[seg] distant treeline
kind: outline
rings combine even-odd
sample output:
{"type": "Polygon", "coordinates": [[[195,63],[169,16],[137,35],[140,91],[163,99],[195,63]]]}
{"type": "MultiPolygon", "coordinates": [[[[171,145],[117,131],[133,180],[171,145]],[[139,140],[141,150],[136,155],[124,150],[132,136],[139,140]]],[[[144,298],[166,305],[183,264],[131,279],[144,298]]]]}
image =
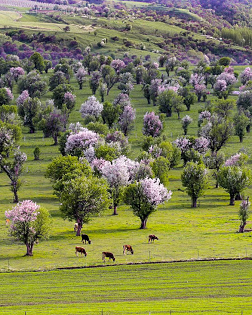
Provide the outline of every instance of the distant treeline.
{"type": "Polygon", "coordinates": [[[232,40],[235,44],[242,46],[248,46],[252,47],[252,32],[250,28],[244,27],[236,27],[232,29],[227,28],[223,28],[221,32],[221,35],[223,39],[228,39],[232,40]]]}
{"type": "Polygon", "coordinates": [[[62,5],[75,4],[80,1],[74,0],[30,0],[32,1],[41,2],[51,4],[57,4],[62,5]]]}

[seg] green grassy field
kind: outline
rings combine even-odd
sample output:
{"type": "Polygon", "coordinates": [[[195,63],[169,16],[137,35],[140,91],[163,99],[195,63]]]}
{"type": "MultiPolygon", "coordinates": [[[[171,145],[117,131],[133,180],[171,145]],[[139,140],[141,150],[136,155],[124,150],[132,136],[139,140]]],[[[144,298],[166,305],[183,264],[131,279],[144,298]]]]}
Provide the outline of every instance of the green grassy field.
{"type": "MultiPolygon", "coordinates": [[[[197,259],[215,257],[243,257],[252,255],[251,232],[241,234],[237,233],[239,222],[238,214],[239,202],[233,207],[229,206],[229,195],[222,189],[214,189],[214,181],[210,182],[209,188],[199,202],[199,208],[192,209],[190,200],[181,184],[180,178],[182,163],[175,169],[170,171],[168,188],[173,192],[172,199],[149,218],[147,225],[147,230],[139,230],[140,222],[138,218],[133,216],[132,211],[125,205],[120,206],[118,216],[111,216],[111,210],[107,210],[102,216],[96,217],[87,225],[82,230],[88,234],[94,243],[86,246],[88,256],[84,261],[86,265],[100,265],[102,251],[111,251],[115,253],[117,263],[156,261],[169,261],[181,259],[197,259]],[[122,256],[122,247],[125,243],[129,243],[135,248],[135,255],[122,256]],[[148,234],[158,234],[160,240],[154,244],[148,244],[148,234]]],[[[51,237],[48,241],[35,245],[33,257],[22,257],[26,251],[24,245],[15,243],[9,238],[5,224],[4,211],[12,208],[12,194],[9,188],[9,182],[5,174],[0,174],[1,191],[0,206],[0,218],[1,222],[0,239],[0,271],[13,270],[44,270],[67,266],[79,266],[83,265],[83,259],[75,257],[74,247],[81,244],[81,240],[74,235],[73,226],[74,222],[64,221],[60,216],[58,199],[54,196],[50,181],[44,178],[46,168],[51,159],[59,154],[58,148],[52,145],[52,139],[44,139],[40,130],[34,134],[28,134],[25,127],[21,148],[29,156],[22,175],[23,185],[19,193],[21,199],[32,199],[49,210],[53,219],[51,237]],[[41,151],[41,161],[33,161],[33,151],[35,146],[39,146],[41,151]]],[[[135,158],[140,152],[140,146],[143,139],[142,130],[143,115],[148,111],[158,109],[148,104],[142,96],[141,86],[136,86],[131,95],[131,100],[137,112],[137,117],[134,129],[131,133],[129,139],[132,147],[131,158],[135,158]]],[[[77,100],[76,108],[72,113],[70,118],[72,122],[82,121],[79,111],[80,106],[91,93],[86,83],[83,90],[79,90],[76,81],[72,78],[71,83],[75,89],[77,100]]],[[[181,123],[175,114],[170,118],[166,118],[164,135],[172,142],[178,135],[182,135],[181,123]]],[[[238,137],[233,136],[224,149],[227,155],[235,154],[243,146],[250,156],[252,148],[249,134],[244,140],[243,144],[239,144],[238,137]]],[[[189,135],[197,135],[197,124],[198,110],[204,103],[196,103],[189,113],[195,119],[189,129],[189,135]]],[[[112,101],[119,91],[115,86],[106,100],[112,101]]],[[[252,228],[252,222],[248,221],[247,229],[252,228]]],[[[248,196],[251,192],[251,188],[245,192],[248,196]]],[[[50,92],[43,99],[50,98],[50,92]]],[[[182,117],[189,112],[183,112],[182,117]]]]}
{"type": "Polygon", "coordinates": [[[42,273],[8,273],[0,274],[1,286],[1,301],[0,314],[13,314],[18,315],[25,314],[102,314],[106,315],[121,314],[220,314],[251,314],[252,310],[251,300],[252,296],[252,274],[250,261],[227,261],[223,262],[198,262],[163,264],[152,264],[128,266],[101,267],[89,269],[67,270],[61,270],[42,273]]]}

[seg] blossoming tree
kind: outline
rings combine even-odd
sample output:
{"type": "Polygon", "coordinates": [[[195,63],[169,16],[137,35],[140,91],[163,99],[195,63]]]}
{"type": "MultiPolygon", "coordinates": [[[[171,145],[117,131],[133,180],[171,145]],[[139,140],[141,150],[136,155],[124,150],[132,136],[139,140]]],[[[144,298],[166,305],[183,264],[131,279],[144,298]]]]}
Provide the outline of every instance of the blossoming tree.
{"type": "Polygon", "coordinates": [[[103,166],[101,169],[101,172],[104,178],[106,178],[110,187],[111,194],[113,202],[113,206],[114,210],[113,214],[117,216],[117,207],[122,197],[123,188],[129,183],[130,176],[129,169],[132,161],[125,157],[126,156],[122,156],[117,159],[116,159],[111,162],[107,161],[103,166]]]}
{"type": "Polygon", "coordinates": [[[98,142],[99,136],[98,134],[92,131],[85,128],[82,129],[85,129],[75,134],[71,134],[67,139],[65,150],[66,153],[72,155],[79,156],[83,155],[84,151],[90,147],[90,146],[94,146],[98,142]]]}
{"type": "Polygon", "coordinates": [[[143,134],[147,136],[158,137],[161,133],[163,129],[163,125],[158,115],[154,115],[156,114],[153,112],[148,112],[144,115],[143,130],[143,134]]]}
{"type": "Polygon", "coordinates": [[[130,130],[133,126],[134,121],[136,117],[136,113],[135,109],[133,109],[131,105],[128,105],[124,107],[123,111],[120,116],[119,118],[119,122],[118,123],[120,127],[122,132],[123,132],[125,136],[127,136],[130,130]]]}
{"type": "Polygon", "coordinates": [[[93,117],[97,120],[101,114],[101,113],[103,110],[103,104],[98,101],[94,95],[91,96],[81,105],[80,112],[83,118],[85,118],[89,116],[93,117]]]}
{"type": "Polygon", "coordinates": [[[33,254],[33,247],[35,242],[39,239],[44,239],[48,238],[49,234],[50,224],[50,219],[48,211],[42,208],[31,200],[25,200],[21,203],[19,203],[11,210],[5,212],[5,215],[8,220],[10,220],[10,226],[9,231],[11,236],[12,236],[17,240],[23,242],[26,246],[27,250],[26,255],[31,257],[33,254]]]}
{"type": "Polygon", "coordinates": [[[134,215],[140,218],[141,222],[140,230],[146,228],[147,221],[151,213],[157,210],[157,206],[163,203],[171,198],[172,192],[167,190],[164,185],[160,183],[160,179],[154,178],[156,179],[146,178],[144,179],[129,185],[125,190],[124,199],[125,203],[131,206],[133,210],[134,215]]]}

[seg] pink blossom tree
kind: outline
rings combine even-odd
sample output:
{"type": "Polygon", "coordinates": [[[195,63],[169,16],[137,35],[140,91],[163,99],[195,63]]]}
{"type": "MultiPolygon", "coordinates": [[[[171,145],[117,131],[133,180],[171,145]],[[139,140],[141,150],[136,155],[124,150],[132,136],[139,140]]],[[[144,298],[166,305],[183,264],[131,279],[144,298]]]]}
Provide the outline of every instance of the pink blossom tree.
{"type": "Polygon", "coordinates": [[[161,86],[162,82],[162,80],[160,79],[154,79],[153,81],[152,79],[149,89],[150,97],[152,101],[154,106],[156,106],[157,96],[158,98],[159,92],[159,87],[161,86]]]}
{"type": "Polygon", "coordinates": [[[77,73],[75,75],[77,81],[79,85],[79,89],[81,90],[84,82],[85,80],[85,78],[87,75],[88,74],[84,67],[80,67],[77,71],[77,73]]]}
{"type": "Polygon", "coordinates": [[[210,143],[208,139],[203,137],[196,138],[192,137],[189,138],[185,137],[180,137],[174,141],[174,143],[181,151],[181,157],[184,161],[185,166],[188,161],[192,160],[196,162],[200,160],[201,160],[201,155],[204,155],[207,151],[209,149],[209,145],[210,143]]]}
{"type": "Polygon", "coordinates": [[[100,72],[98,71],[93,71],[89,80],[89,84],[90,88],[91,89],[93,94],[95,95],[96,92],[99,87],[101,77],[102,77],[100,72]]]}
{"type": "Polygon", "coordinates": [[[5,215],[8,220],[10,220],[10,226],[9,231],[11,236],[15,238],[17,241],[21,241],[25,244],[27,249],[26,256],[33,256],[33,251],[34,243],[39,239],[45,239],[49,237],[50,219],[49,214],[47,210],[41,209],[39,205],[30,200],[24,200],[23,202],[19,203],[11,210],[5,212],[5,215]]]}
{"type": "Polygon", "coordinates": [[[121,69],[125,68],[126,66],[124,62],[125,61],[123,61],[119,59],[116,59],[111,62],[111,67],[115,69],[114,70],[118,73],[122,70],[121,69]]]}
{"type": "Polygon", "coordinates": [[[250,67],[246,67],[248,68],[245,68],[245,70],[241,72],[240,77],[241,82],[244,86],[248,81],[252,80],[252,69],[250,67]]]}
{"type": "Polygon", "coordinates": [[[133,125],[133,123],[136,117],[135,113],[136,113],[135,109],[132,108],[132,106],[128,105],[126,106],[125,106],[122,113],[119,118],[119,123],[118,121],[121,131],[125,134],[123,135],[127,136],[129,132],[133,125]]]}
{"type": "Polygon", "coordinates": [[[76,100],[76,96],[70,92],[66,92],[64,95],[64,104],[66,104],[66,108],[70,111],[74,108],[76,100]]]}
{"type": "Polygon", "coordinates": [[[124,93],[120,93],[115,99],[114,98],[113,105],[118,105],[122,108],[124,108],[126,106],[131,106],[130,99],[129,100],[129,95],[124,93]]]}
{"type": "Polygon", "coordinates": [[[99,137],[97,133],[92,131],[85,128],[82,129],[85,129],[75,134],[71,134],[67,139],[67,141],[65,147],[65,152],[68,154],[79,157],[85,153],[83,152],[91,146],[93,146],[98,143],[99,137]]]}
{"type": "Polygon", "coordinates": [[[208,122],[209,121],[211,117],[211,113],[209,111],[205,110],[206,111],[202,111],[199,115],[198,120],[198,127],[200,127],[204,120],[205,118],[208,122]]]}
{"type": "Polygon", "coordinates": [[[61,132],[64,132],[66,128],[65,127],[67,123],[67,115],[61,112],[61,110],[55,108],[53,111],[45,115],[44,114],[43,120],[40,125],[40,129],[42,129],[44,133],[44,135],[52,137],[54,141],[54,145],[58,145],[58,136],[59,138],[61,132]]]}
{"type": "Polygon", "coordinates": [[[25,72],[23,68],[21,67],[14,67],[10,68],[10,73],[13,78],[15,81],[16,82],[17,82],[19,77],[25,74],[25,72]]]}
{"type": "Polygon", "coordinates": [[[156,114],[153,112],[148,112],[144,115],[143,122],[143,130],[142,130],[144,135],[149,136],[156,137],[160,136],[160,135],[163,130],[163,125],[158,115],[154,115],[156,114]]]}
{"type": "Polygon", "coordinates": [[[94,95],[88,97],[87,101],[82,104],[80,110],[80,112],[83,118],[89,117],[93,117],[97,120],[101,114],[101,113],[103,110],[103,104],[98,101],[94,95]]]}
{"type": "Polygon", "coordinates": [[[25,100],[29,98],[29,92],[26,90],[24,90],[18,97],[16,100],[16,103],[18,107],[22,106],[24,104],[25,100]]]}
{"type": "Polygon", "coordinates": [[[200,85],[205,84],[205,79],[204,75],[196,73],[193,74],[192,73],[189,81],[189,83],[193,85],[194,89],[196,85],[200,85]]]}
{"type": "Polygon", "coordinates": [[[133,210],[134,215],[140,218],[141,222],[140,230],[146,228],[147,221],[149,217],[153,212],[157,210],[157,206],[167,201],[171,198],[172,192],[167,190],[164,185],[160,183],[160,179],[154,178],[156,179],[146,178],[139,181],[129,185],[125,190],[124,196],[124,200],[126,204],[130,205],[133,210]]]}
{"type": "Polygon", "coordinates": [[[206,88],[205,84],[196,84],[194,87],[195,94],[196,94],[198,98],[198,101],[199,103],[202,97],[206,92],[206,88]]]}
{"type": "Polygon", "coordinates": [[[238,153],[232,156],[228,159],[226,161],[224,165],[225,166],[239,166],[241,167],[245,165],[248,160],[248,155],[247,155],[243,153],[238,153]]]}

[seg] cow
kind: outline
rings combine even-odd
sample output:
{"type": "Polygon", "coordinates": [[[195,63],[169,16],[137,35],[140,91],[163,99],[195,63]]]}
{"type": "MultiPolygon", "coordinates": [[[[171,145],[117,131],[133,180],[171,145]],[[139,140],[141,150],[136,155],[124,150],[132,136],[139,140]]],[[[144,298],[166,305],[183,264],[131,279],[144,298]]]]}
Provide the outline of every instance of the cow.
{"type": "Polygon", "coordinates": [[[155,239],[158,240],[158,237],[154,235],[149,235],[149,241],[147,242],[151,243],[149,242],[154,242],[155,239]]]}
{"type": "Polygon", "coordinates": [[[83,234],[81,235],[83,244],[85,240],[85,245],[87,241],[89,245],[90,243],[91,245],[91,240],[90,240],[88,235],[87,234],[83,234]]]}
{"type": "Polygon", "coordinates": [[[74,231],[75,233],[78,229],[78,223],[75,223],[74,226],[74,231]]]}
{"type": "Polygon", "coordinates": [[[76,246],[75,249],[75,253],[77,257],[79,252],[80,254],[81,252],[81,256],[83,254],[86,258],[87,255],[86,250],[82,247],[76,246]]]}
{"type": "Polygon", "coordinates": [[[114,262],[115,260],[114,255],[110,252],[102,252],[102,259],[104,262],[105,264],[105,258],[108,257],[109,258],[109,262],[111,258],[114,262]]]}
{"type": "Polygon", "coordinates": [[[132,256],[134,252],[133,253],[133,249],[131,245],[123,245],[123,253],[125,256],[126,252],[131,252],[132,256]]]}

